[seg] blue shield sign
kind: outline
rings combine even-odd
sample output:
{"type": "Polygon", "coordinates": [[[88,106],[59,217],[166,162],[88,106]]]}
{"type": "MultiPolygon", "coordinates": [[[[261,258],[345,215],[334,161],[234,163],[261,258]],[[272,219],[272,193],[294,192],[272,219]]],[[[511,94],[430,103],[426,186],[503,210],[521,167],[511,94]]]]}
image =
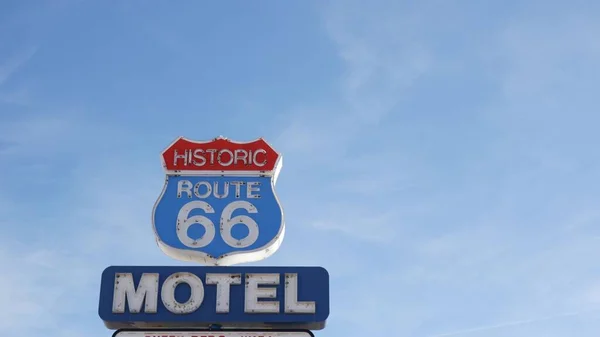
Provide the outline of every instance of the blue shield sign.
{"type": "Polygon", "coordinates": [[[200,142],[179,138],[163,152],[162,157],[166,175],[166,181],[162,192],[155,205],[153,213],[153,224],[158,246],[168,255],[179,260],[200,262],[209,265],[228,265],[261,260],[274,253],[282,242],[285,230],[283,213],[274,189],[276,179],[282,163],[281,156],[262,139],[244,143],[235,142],[220,137],[208,142],[200,142]]]}

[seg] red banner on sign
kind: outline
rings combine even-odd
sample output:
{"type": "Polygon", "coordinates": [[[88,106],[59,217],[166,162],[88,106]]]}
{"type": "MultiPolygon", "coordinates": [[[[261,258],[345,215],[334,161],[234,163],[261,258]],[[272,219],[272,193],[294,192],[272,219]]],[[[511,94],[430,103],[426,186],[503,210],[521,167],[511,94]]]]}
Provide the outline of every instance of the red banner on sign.
{"type": "Polygon", "coordinates": [[[208,142],[197,142],[180,137],[165,150],[162,154],[165,170],[170,171],[257,171],[261,172],[274,170],[279,159],[280,155],[265,141],[261,138],[251,142],[235,142],[222,137],[216,138],[208,142]]]}

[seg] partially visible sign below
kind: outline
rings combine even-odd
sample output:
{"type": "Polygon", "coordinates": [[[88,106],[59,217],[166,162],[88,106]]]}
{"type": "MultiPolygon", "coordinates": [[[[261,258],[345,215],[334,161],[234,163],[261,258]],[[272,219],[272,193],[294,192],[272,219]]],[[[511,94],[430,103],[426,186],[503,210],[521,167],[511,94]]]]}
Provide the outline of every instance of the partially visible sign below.
{"type": "Polygon", "coordinates": [[[134,328],[205,328],[215,324],[227,327],[246,328],[275,328],[320,330],[324,328],[329,312],[329,276],[327,271],[320,267],[232,267],[114,266],[106,269],[102,274],[99,310],[99,314],[106,326],[113,329],[134,328]]]}
{"type": "Polygon", "coordinates": [[[270,331],[240,330],[226,330],[222,331],[216,330],[211,331],[203,330],[187,330],[183,331],[177,330],[155,330],[151,331],[135,330],[118,330],[112,337],[315,337],[309,330],[295,331],[278,331],[274,330],[270,331]]]}

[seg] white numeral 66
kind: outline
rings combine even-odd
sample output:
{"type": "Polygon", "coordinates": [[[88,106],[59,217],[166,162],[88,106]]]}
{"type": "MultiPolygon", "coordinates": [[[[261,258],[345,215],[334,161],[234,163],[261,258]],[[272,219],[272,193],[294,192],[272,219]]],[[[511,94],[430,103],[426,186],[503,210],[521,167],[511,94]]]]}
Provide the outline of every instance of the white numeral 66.
{"type": "MultiPolygon", "coordinates": [[[[214,213],[213,207],[206,202],[197,200],[189,202],[182,207],[178,213],[176,230],[179,240],[186,246],[192,248],[198,248],[203,247],[212,242],[215,236],[215,225],[211,220],[204,216],[200,215],[196,215],[189,217],[189,213],[195,209],[201,209],[206,213],[214,213]],[[199,239],[193,239],[189,237],[188,230],[191,226],[197,224],[202,225],[206,231],[199,239]]],[[[223,239],[229,246],[236,248],[244,248],[253,244],[257,240],[259,233],[258,225],[253,219],[246,215],[239,215],[231,218],[232,213],[237,209],[243,208],[249,213],[257,213],[256,207],[251,203],[247,201],[235,201],[228,204],[224,209],[221,215],[220,222],[220,232],[223,239]],[[242,224],[246,226],[249,233],[245,238],[239,240],[233,237],[231,233],[232,227],[237,224],[242,224]]]]}

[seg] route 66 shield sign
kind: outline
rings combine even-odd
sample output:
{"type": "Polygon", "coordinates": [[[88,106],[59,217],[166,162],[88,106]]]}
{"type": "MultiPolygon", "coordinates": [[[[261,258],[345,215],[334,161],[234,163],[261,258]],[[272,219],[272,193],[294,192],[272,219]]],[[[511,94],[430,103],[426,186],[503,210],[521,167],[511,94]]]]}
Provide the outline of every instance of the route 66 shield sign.
{"type": "Polygon", "coordinates": [[[199,262],[209,265],[229,265],[262,260],[273,254],[279,248],[284,236],[285,228],[282,209],[274,190],[276,179],[282,164],[282,158],[272,147],[261,138],[250,142],[236,142],[220,137],[207,142],[193,141],[180,136],[162,154],[163,166],[166,172],[166,179],[163,190],[154,207],[153,214],[153,225],[158,245],[165,254],[178,260],[199,262]]]}

